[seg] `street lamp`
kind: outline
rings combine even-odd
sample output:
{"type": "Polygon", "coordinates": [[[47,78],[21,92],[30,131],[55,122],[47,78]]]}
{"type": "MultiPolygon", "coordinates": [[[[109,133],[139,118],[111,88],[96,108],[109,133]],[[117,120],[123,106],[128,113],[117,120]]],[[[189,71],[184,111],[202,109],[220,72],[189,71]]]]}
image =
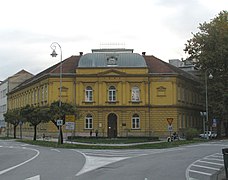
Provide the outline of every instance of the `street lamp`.
{"type": "Polygon", "coordinates": [[[205,86],[206,100],[206,115],[207,129],[207,140],[209,138],[208,135],[208,121],[209,123],[208,118],[208,92],[207,81],[208,77],[210,78],[208,79],[212,79],[213,77],[213,75],[211,73],[212,70],[211,69],[207,69],[205,72],[205,86]],[[208,75],[208,71],[209,72],[209,76],[208,75]]]}
{"type": "Polygon", "coordinates": [[[57,42],[53,42],[50,47],[51,47],[52,51],[53,50],[51,54],[50,54],[52,57],[56,57],[58,55],[55,50],[56,48],[56,44],[59,48],[61,53],[60,56],[60,90],[59,103],[59,107],[61,107],[62,93],[62,51],[61,47],[57,42]]]}
{"type": "MultiPolygon", "coordinates": [[[[60,92],[59,99],[59,108],[61,108],[62,94],[62,51],[61,47],[57,42],[53,42],[50,47],[51,47],[52,51],[53,50],[51,54],[49,54],[53,57],[56,57],[58,55],[55,50],[56,50],[56,46],[58,46],[60,50],[60,74],[59,72],[60,76],[59,74],[60,78],[60,85],[59,94],[60,92]]],[[[59,139],[58,143],[61,143],[61,130],[62,120],[57,120],[57,126],[59,126],[59,139]]]]}

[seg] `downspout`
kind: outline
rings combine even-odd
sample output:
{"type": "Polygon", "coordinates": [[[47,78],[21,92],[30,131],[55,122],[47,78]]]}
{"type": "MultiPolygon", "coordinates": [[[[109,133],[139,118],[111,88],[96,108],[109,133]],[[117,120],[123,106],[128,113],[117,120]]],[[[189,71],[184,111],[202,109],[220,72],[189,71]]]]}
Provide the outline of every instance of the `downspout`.
{"type": "Polygon", "coordinates": [[[150,113],[150,78],[149,77],[151,76],[148,75],[148,111],[149,125],[149,135],[150,137],[152,133],[151,132],[151,128],[150,125],[151,127],[150,118],[151,120],[150,113]]]}

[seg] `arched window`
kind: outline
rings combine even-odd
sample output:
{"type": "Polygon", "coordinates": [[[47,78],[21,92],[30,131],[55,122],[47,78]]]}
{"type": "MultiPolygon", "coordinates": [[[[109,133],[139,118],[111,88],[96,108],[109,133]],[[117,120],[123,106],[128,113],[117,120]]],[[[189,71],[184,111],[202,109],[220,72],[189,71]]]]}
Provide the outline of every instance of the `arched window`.
{"type": "Polygon", "coordinates": [[[132,101],[133,101],[135,102],[140,101],[140,92],[139,88],[135,86],[136,87],[132,87],[132,101]]]}
{"type": "Polygon", "coordinates": [[[85,95],[85,101],[88,102],[92,102],[93,98],[93,90],[89,85],[87,88],[86,86],[85,95]]]}
{"type": "Polygon", "coordinates": [[[138,114],[134,114],[132,117],[132,129],[140,129],[140,118],[138,114]]]}
{"type": "Polygon", "coordinates": [[[87,114],[86,118],[85,119],[85,129],[92,129],[93,127],[93,118],[91,114],[87,114]]]}
{"type": "Polygon", "coordinates": [[[109,89],[109,93],[108,91],[109,98],[108,96],[109,100],[109,101],[114,102],[116,101],[116,88],[114,86],[110,86],[109,89]]]}

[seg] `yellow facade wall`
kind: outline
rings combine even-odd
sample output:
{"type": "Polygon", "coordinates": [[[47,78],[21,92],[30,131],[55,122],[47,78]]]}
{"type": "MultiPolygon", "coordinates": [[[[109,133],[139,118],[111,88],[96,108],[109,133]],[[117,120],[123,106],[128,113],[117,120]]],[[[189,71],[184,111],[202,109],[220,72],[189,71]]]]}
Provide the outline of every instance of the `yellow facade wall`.
{"type": "MultiPolygon", "coordinates": [[[[182,129],[190,127],[200,128],[202,124],[199,117],[200,103],[200,98],[192,82],[183,79],[179,76],[169,75],[148,75],[148,68],[95,68],[91,69],[81,68],[77,68],[75,76],[69,77],[63,77],[62,86],[62,101],[75,104],[79,112],[79,116],[75,121],[75,125],[76,129],[72,132],[66,131],[63,125],[63,131],[65,135],[70,134],[88,136],[91,130],[94,132],[98,130],[100,136],[107,137],[108,131],[108,115],[113,112],[117,117],[117,136],[169,136],[167,118],[173,118],[173,130],[178,132],[182,129]],[[108,97],[108,88],[115,85],[116,91],[116,102],[109,102],[108,97]],[[93,102],[86,102],[85,97],[85,90],[87,86],[92,87],[93,93],[93,102]],[[92,129],[85,129],[85,116],[90,113],[93,117],[93,125],[92,129]],[[139,87],[140,100],[136,102],[132,102],[132,87],[139,87]],[[136,129],[132,128],[132,118],[134,114],[138,114],[140,118],[140,128],[136,129]],[[186,92],[190,95],[188,98],[184,95],[186,92]]],[[[60,85],[59,77],[47,77],[9,95],[9,109],[26,106],[26,104],[35,105],[49,105],[54,101],[59,100],[60,93],[59,89],[60,85]]],[[[57,136],[58,131],[52,122],[39,125],[38,130],[38,134],[45,133],[51,136],[57,136]]],[[[31,128],[25,126],[26,131],[30,135],[31,128]]]]}

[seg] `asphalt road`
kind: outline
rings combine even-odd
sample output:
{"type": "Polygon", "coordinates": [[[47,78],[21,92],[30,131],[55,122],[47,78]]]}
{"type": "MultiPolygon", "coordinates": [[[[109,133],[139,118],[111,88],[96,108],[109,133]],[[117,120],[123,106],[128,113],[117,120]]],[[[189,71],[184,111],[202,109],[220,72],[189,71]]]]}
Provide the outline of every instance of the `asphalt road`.
{"type": "Polygon", "coordinates": [[[58,149],[41,147],[28,145],[11,141],[0,141],[0,180],[23,180],[27,179],[36,180],[71,180],[75,179],[75,174],[81,170],[85,162],[84,156],[80,153],[67,149],[58,149]]]}
{"type": "Polygon", "coordinates": [[[182,180],[186,179],[189,180],[193,179],[205,180],[214,175],[217,171],[223,167],[223,160],[221,152],[223,148],[228,148],[228,141],[217,141],[193,145],[185,146],[178,148],[167,149],[135,150],[86,150],[64,149],[48,148],[28,145],[12,141],[0,141],[0,179],[7,180],[91,180],[114,180],[118,179],[123,180],[171,180],[169,179],[182,180]]]}

